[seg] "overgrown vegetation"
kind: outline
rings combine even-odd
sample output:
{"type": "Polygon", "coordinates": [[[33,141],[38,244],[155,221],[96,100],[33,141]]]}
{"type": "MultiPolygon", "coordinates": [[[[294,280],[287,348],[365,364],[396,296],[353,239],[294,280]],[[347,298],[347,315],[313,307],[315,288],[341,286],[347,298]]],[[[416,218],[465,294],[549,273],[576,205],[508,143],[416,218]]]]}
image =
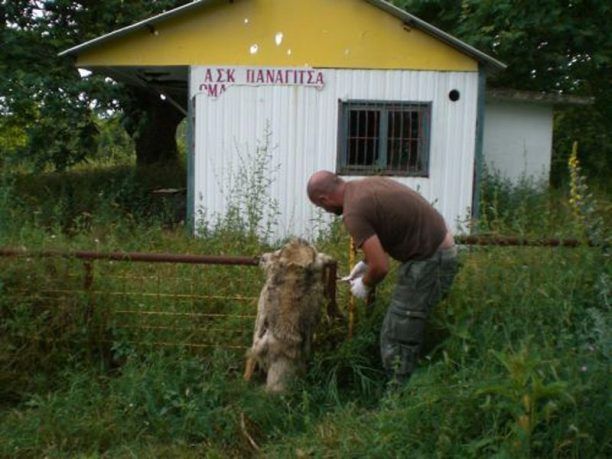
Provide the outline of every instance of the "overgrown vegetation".
{"type": "MultiPolygon", "coordinates": [[[[605,457],[611,454],[609,395],[610,333],[610,263],[605,230],[611,204],[604,195],[595,204],[577,164],[573,164],[572,195],[525,183],[513,186],[496,177],[488,177],[483,193],[481,231],[535,237],[595,237],[596,247],[560,248],[464,248],[461,252],[462,267],[449,298],[435,310],[425,356],[408,387],[390,392],[380,369],[377,336],[394,275],[382,285],[371,315],[359,304],[354,338],[346,339],[347,322],[325,321],[318,332],[316,353],[307,377],[283,396],[267,396],[258,386],[241,381],[243,357],[240,351],[132,345],[110,316],[87,315],[88,298],[48,299],[38,293],[51,276],[66,288],[82,279],[71,277],[70,260],[0,259],[0,457],[253,457],[605,457]],[[22,301],[14,299],[15,285],[29,293],[22,301]]],[[[187,253],[256,255],[270,248],[247,232],[243,235],[217,227],[196,240],[188,236],[171,202],[160,206],[147,190],[160,187],[181,187],[180,175],[167,169],[135,172],[128,169],[33,176],[4,176],[0,186],[0,246],[67,249],[130,250],[187,253]]],[[[220,271],[204,282],[216,287],[257,292],[262,278],[255,268],[238,272],[220,271]]],[[[316,245],[339,260],[341,274],[347,270],[348,239],[340,225],[333,225],[316,245]]],[[[100,295],[94,307],[99,314],[113,309],[117,298],[100,295]]],[[[143,266],[131,265],[124,274],[142,275],[143,266]]],[[[346,290],[340,287],[340,305],[346,305],[346,290]]]]}
{"type": "Polygon", "coordinates": [[[209,215],[200,195],[196,207],[195,231],[201,237],[208,237],[211,231],[218,236],[225,238],[244,239],[255,242],[267,242],[273,237],[279,214],[279,202],[272,197],[269,190],[276,177],[280,165],[274,163],[274,151],[277,147],[271,143],[272,135],[270,126],[267,124],[261,137],[252,149],[248,144],[235,146],[239,160],[237,165],[229,165],[227,174],[222,177],[215,177],[218,183],[219,189],[225,200],[226,208],[224,215],[209,215]]]}

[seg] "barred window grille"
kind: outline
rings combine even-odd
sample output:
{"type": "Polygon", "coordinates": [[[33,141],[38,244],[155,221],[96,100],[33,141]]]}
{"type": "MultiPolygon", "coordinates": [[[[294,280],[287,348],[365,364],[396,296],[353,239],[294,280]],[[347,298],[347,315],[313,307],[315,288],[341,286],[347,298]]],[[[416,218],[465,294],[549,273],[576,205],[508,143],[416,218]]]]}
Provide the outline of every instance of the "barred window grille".
{"type": "Polygon", "coordinates": [[[431,111],[431,103],[346,101],[340,103],[338,155],[338,172],[347,175],[374,175],[429,176],[429,146],[431,111]]]}

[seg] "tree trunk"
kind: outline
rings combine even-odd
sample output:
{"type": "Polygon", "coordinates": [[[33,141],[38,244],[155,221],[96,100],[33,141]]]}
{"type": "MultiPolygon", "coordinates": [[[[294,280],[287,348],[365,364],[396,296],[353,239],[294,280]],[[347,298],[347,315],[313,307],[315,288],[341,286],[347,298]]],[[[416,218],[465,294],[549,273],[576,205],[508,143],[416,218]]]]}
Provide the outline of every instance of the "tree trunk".
{"type": "Polygon", "coordinates": [[[144,90],[137,89],[134,93],[140,115],[137,128],[133,133],[135,144],[137,160],[137,166],[175,162],[178,158],[178,152],[176,138],[176,130],[184,115],[168,101],[161,100],[158,94],[144,90]]]}

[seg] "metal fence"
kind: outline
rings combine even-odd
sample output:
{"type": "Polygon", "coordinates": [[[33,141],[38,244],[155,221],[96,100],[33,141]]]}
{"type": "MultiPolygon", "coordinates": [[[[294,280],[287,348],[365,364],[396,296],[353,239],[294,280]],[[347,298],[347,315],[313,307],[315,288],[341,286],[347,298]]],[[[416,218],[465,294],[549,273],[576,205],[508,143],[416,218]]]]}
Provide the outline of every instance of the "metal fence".
{"type": "MultiPolygon", "coordinates": [[[[30,251],[0,248],[0,307],[0,320],[21,323],[15,327],[15,336],[24,341],[38,340],[49,343],[79,339],[95,347],[102,343],[121,345],[179,346],[202,349],[219,347],[242,350],[248,347],[251,340],[257,300],[264,278],[257,268],[259,260],[255,257],[162,254],[154,253],[104,253],[85,251],[68,252],[50,251],[30,251]],[[2,317],[2,310],[10,310],[10,317],[2,317]]],[[[455,238],[458,244],[473,246],[508,246],[577,247],[582,243],[577,240],[542,239],[537,240],[503,237],[461,236],[455,238]]],[[[340,315],[336,300],[337,263],[333,261],[323,272],[328,316],[340,315]]],[[[357,309],[354,298],[349,295],[345,310],[348,316],[348,337],[353,335],[357,309]]],[[[348,260],[351,266],[355,263],[356,249],[351,244],[348,260]]],[[[375,298],[373,291],[366,304],[366,314],[375,298]]]]}
{"type": "MultiPolygon", "coordinates": [[[[250,344],[260,288],[263,284],[263,276],[257,268],[260,259],[251,257],[136,253],[104,253],[83,251],[73,252],[41,251],[36,252],[11,249],[0,249],[0,264],[3,273],[0,277],[0,301],[10,304],[13,311],[20,311],[19,305],[24,305],[32,319],[29,338],[47,341],[73,339],[77,336],[89,341],[129,345],[177,346],[196,348],[219,347],[244,350],[250,344]],[[36,324],[45,329],[43,333],[37,333],[36,324]]],[[[328,313],[333,314],[336,310],[336,263],[332,262],[324,269],[323,278],[328,304],[328,313]]]]}

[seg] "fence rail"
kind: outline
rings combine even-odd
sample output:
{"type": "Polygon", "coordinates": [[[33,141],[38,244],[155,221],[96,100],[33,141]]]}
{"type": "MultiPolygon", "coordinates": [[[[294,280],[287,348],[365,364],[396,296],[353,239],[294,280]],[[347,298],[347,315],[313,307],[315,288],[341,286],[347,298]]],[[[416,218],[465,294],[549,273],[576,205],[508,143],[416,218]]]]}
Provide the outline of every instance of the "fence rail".
{"type": "MultiPolygon", "coordinates": [[[[491,236],[456,236],[455,239],[456,243],[461,245],[506,246],[520,246],[543,247],[567,247],[574,248],[583,244],[582,241],[575,239],[554,239],[550,238],[534,239],[515,237],[491,236]]],[[[587,241],[586,244],[590,246],[594,246],[593,241],[587,241]]]]}
{"type": "Polygon", "coordinates": [[[15,257],[46,258],[72,258],[86,260],[97,260],[154,263],[176,263],[210,265],[235,265],[258,266],[259,261],[258,257],[228,256],[195,255],[185,254],[144,253],[140,252],[114,252],[106,253],[91,251],[70,251],[66,252],[62,251],[47,250],[39,251],[29,251],[21,249],[4,248],[0,250],[0,256],[15,257]]]}

